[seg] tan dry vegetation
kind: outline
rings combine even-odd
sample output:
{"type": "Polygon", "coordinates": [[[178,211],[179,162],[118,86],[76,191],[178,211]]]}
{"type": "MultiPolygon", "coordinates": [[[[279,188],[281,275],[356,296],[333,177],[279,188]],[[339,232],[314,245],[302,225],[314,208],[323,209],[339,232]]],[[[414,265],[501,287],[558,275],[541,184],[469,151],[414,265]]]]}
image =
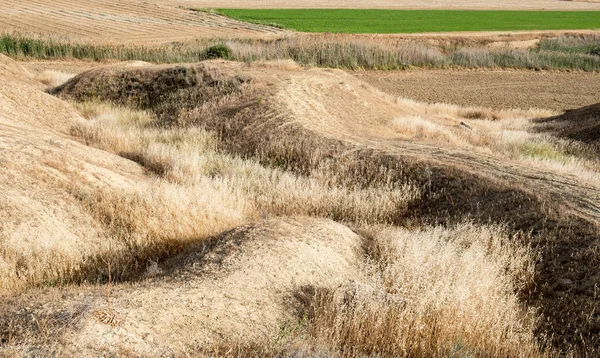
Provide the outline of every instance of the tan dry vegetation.
{"type": "Polygon", "coordinates": [[[51,35],[76,41],[93,41],[105,43],[130,43],[152,45],[193,40],[200,37],[265,37],[282,35],[283,31],[274,28],[241,22],[213,14],[188,10],[167,1],[155,1],[151,2],[137,0],[124,2],[113,0],[100,2],[91,0],[84,0],[76,2],[62,0],[49,2],[34,0],[16,2],[9,0],[1,0],[0,7],[5,10],[0,16],[0,32],[17,32],[30,35],[51,35]]]}
{"type": "Polygon", "coordinates": [[[218,151],[218,141],[212,133],[196,128],[162,129],[149,127],[153,120],[148,113],[94,103],[85,102],[80,104],[73,104],[91,121],[74,127],[72,132],[87,143],[137,161],[169,182],[193,187],[199,183],[212,182],[219,186],[227,186],[252,203],[260,213],[276,215],[292,215],[333,216],[354,222],[387,222],[398,210],[402,210],[419,195],[419,190],[409,185],[397,186],[392,185],[367,188],[346,188],[342,186],[329,186],[328,182],[341,180],[332,173],[322,173],[326,178],[308,178],[298,177],[284,171],[261,166],[258,162],[243,159],[218,151]]]}
{"type": "Polygon", "coordinates": [[[70,79],[75,76],[75,75],[58,71],[49,70],[45,70],[34,77],[35,80],[43,84],[47,88],[51,88],[55,87],[64,83],[70,79]]]}
{"type": "MultiPolygon", "coordinates": [[[[85,306],[84,312],[73,313],[60,330],[60,338],[52,342],[54,348],[63,355],[73,351],[89,354],[100,351],[113,354],[195,356],[231,355],[235,356],[293,354],[310,355],[316,352],[351,357],[377,353],[386,356],[446,356],[453,353],[501,356],[543,357],[532,335],[535,319],[534,311],[527,312],[515,293],[532,283],[533,259],[530,252],[511,241],[504,229],[463,224],[451,229],[431,228],[415,231],[378,227],[362,229],[372,235],[368,243],[371,259],[367,264],[363,260],[365,241],[344,226],[330,221],[304,218],[288,218],[263,221],[241,227],[214,238],[148,271],[148,277],[160,277],[141,284],[115,286],[110,297],[110,304],[118,323],[114,328],[101,322],[91,313],[106,310],[106,298],[85,294],[53,302],[50,311],[85,306]]],[[[18,352],[28,345],[36,344],[36,337],[26,337],[27,332],[17,332],[6,352],[18,352]]],[[[30,300],[29,312],[39,317],[48,311],[48,305],[37,307],[48,299],[30,300]]]]}
{"type": "MultiPolygon", "coordinates": [[[[428,223],[457,223],[467,217],[478,223],[506,223],[510,231],[533,230],[530,242],[541,258],[536,267],[533,285],[520,296],[534,307],[538,307],[544,318],[535,329],[539,338],[548,333],[553,346],[583,352],[593,351],[594,345],[585,345],[575,333],[582,321],[593,326],[597,319],[593,313],[594,291],[589,284],[597,279],[593,270],[594,239],[598,220],[598,180],[582,180],[581,175],[561,172],[548,167],[541,168],[509,160],[501,154],[487,154],[455,147],[444,141],[429,144],[415,139],[405,140],[389,127],[396,117],[434,112],[426,115],[434,119],[436,110],[472,120],[490,119],[513,121],[516,111],[499,112],[480,109],[477,115],[470,109],[450,107],[402,104],[339,70],[306,69],[289,71],[263,65],[257,67],[220,61],[176,67],[160,66],[123,70],[116,68],[93,71],[77,77],[57,90],[60,96],[81,100],[93,98],[114,101],[150,110],[166,128],[200,128],[217,133],[219,151],[248,158],[256,158],[260,164],[284,170],[331,185],[341,185],[352,188],[372,188],[385,183],[394,187],[417,186],[423,193],[405,209],[385,219],[386,223],[413,226],[428,223]],[[571,290],[569,284],[591,289],[571,290]],[[576,302],[581,311],[574,311],[571,302],[576,302]],[[164,81],[169,76],[175,76],[178,81],[164,81]],[[559,299],[566,294],[569,300],[559,299]],[[583,261],[573,257],[587,257],[583,261]]],[[[585,333],[586,341],[594,336],[585,333]]]]}
{"type": "MultiPolygon", "coordinates": [[[[130,161],[74,142],[68,134],[73,126],[83,125],[84,120],[69,105],[40,91],[33,80],[3,71],[3,80],[7,85],[2,89],[3,157],[3,182],[1,239],[2,257],[2,277],[0,288],[4,292],[35,285],[87,280],[105,280],[106,262],[112,262],[117,276],[129,277],[134,272],[145,269],[140,263],[180,250],[192,241],[215,234],[243,223],[253,212],[252,207],[225,183],[205,182],[200,181],[193,186],[183,188],[175,184],[164,183],[147,178],[140,167],[130,161]],[[216,207],[213,201],[218,197],[222,198],[216,207]],[[173,226],[167,228],[169,220],[173,226]]],[[[12,71],[17,73],[19,69],[13,62],[12,71]]]]}
{"type": "Polygon", "coordinates": [[[532,284],[534,272],[532,253],[515,243],[503,229],[496,227],[485,227],[462,224],[451,229],[431,228],[412,230],[384,228],[371,231],[372,249],[378,254],[375,262],[367,270],[364,280],[352,281],[333,290],[324,290],[316,293],[311,329],[317,337],[324,339],[349,356],[373,355],[422,357],[435,356],[495,356],[528,357],[541,355],[532,334],[535,323],[535,313],[524,309],[516,293],[532,284]]]}
{"type": "MultiPolygon", "coordinates": [[[[441,356],[455,354],[502,356],[543,356],[546,334],[552,348],[594,353],[593,329],[599,320],[594,310],[595,253],[600,189],[598,182],[545,167],[535,167],[498,150],[510,148],[510,143],[489,133],[518,130],[530,142],[527,117],[544,113],[422,104],[393,98],[339,70],[303,69],[289,62],[246,64],[212,61],[193,65],[128,67],[110,66],[79,75],[53,91],[70,101],[87,120],[60,121],[38,118],[31,126],[51,125],[78,138],[82,142],[139,162],[146,171],[127,161],[141,185],[92,186],[78,177],[54,188],[77,204],[76,209],[107,239],[95,261],[81,255],[91,268],[83,278],[105,282],[108,261],[114,279],[131,281],[112,285],[109,307],[104,296],[88,288],[62,287],[65,298],[49,302],[53,291],[40,293],[37,298],[8,304],[0,322],[4,352],[17,354],[35,348],[65,355],[75,352],[139,355],[232,355],[323,354],[354,356],[373,352],[388,356],[441,356]],[[472,128],[493,138],[484,140],[458,132],[457,121],[477,122],[472,128]],[[412,118],[414,124],[430,123],[425,130],[409,131],[402,118],[412,118]],[[354,227],[359,236],[340,223],[295,215],[326,217],[354,227]],[[45,336],[36,322],[49,318],[45,336]],[[255,335],[248,334],[249,325],[260,328],[255,335]],[[294,217],[255,220],[273,215],[294,217]],[[221,234],[248,221],[255,222],[221,234]]],[[[27,85],[27,91],[55,101],[74,113],[70,107],[27,85]]],[[[104,158],[116,156],[74,143],[104,158]]],[[[77,245],[98,253],[87,238],[77,245]]],[[[44,282],[35,277],[19,287],[44,282]]],[[[23,191],[36,184],[22,182],[23,191]]],[[[50,268],[61,268],[61,259],[50,268]]]]}
{"type": "Polygon", "coordinates": [[[130,187],[141,178],[141,170],[135,165],[119,157],[107,155],[101,152],[76,143],[63,134],[74,123],[83,119],[66,104],[40,91],[25,72],[21,71],[15,63],[2,57],[2,113],[0,118],[2,125],[2,184],[2,217],[0,246],[2,251],[2,279],[0,283],[2,290],[63,278],[76,271],[86,256],[102,251],[106,243],[100,226],[69,193],[67,188],[77,185],[110,189],[130,187]]]}
{"type": "Polygon", "coordinates": [[[600,182],[600,167],[597,162],[593,147],[568,139],[562,140],[552,136],[538,133],[538,122],[531,119],[548,117],[554,113],[544,110],[492,110],[481,108],[465,107],[443,104],[435,104],[427,105],[399,97],[396,101],[403,106],[414,110],[414,114],[402,116],[392,119],[391,128],[403,138],[434,144],[442,142],[447,146],[470,150],[500,157],[508,161],[514,161],[578,176],[582,181],[600,182]]]}

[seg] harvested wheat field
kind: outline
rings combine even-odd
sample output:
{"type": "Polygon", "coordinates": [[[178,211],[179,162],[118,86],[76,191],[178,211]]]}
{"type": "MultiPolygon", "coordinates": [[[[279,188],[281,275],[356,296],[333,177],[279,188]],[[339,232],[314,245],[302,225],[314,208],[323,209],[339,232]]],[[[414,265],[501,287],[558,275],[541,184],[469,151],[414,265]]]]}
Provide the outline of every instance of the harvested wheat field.
{"type": "Polygon", "coordinates": [[[194,11],[174,5],[169,1],[102,1],[86,0],[74,2],[65,0],[53,1],[44,1],[28,0],[16,2],[11,0],[1,0],[0,5],[0,32],[16,32],[29,35],[53,35],[58,38],[66,38],[77,41],[81,41],[126,44],[130,43],[152,45],[174,42],[189,41],[203,37],[265,37],[281,35],[283,32],[275,28],[234,21],[225,17],[207,13],[194,11]]]}
{"type": "Polygon", "coordinates": [[[560,354],[595,355],[598,351],[596,296],[600,210],[600,180],[596,142],[574,134],[572,127],[578,120],[594,125],[596,106],[564,114],[554,109],[507,109],[420,102],[386,93],[341,70],[303,67],[291,61],[245,63],[217,60],[175,65],[134,62],[98,66],[74,76],[31,65],[31,71],[3,56],[0,87],[3,194],[1,198],[0,275],[0,356],[83,356],[440,356],[545,357],[560,354]]]}
{"type": "Polygon", "coordinates": [[[596,73],[577,72],[539,71],[490,70],[416,70],[414,71],[367,71],[354,73],[358,78],[391,95],[409,98],[417,101],[431,103],[449,103],[461,106],[477,106],[500,109],[519,108],[542,108],[560,111],[577,108],[597,103],[600,99],[600,74],[596,73]]]}

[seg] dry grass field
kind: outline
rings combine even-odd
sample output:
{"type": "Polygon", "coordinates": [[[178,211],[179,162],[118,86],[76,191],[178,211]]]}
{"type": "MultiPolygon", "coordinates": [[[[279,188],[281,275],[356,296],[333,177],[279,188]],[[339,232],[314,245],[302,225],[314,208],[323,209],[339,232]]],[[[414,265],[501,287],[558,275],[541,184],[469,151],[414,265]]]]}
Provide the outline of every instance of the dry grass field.
{"type": "Polygon", "coordinates": [[[2,355],[13,356],[29,351],[55,355],[106,353],[119,356],[256,355],[424,356],[470,355],[538,357],[552,355],[558,350],[593,354],[597,346],[592,329],[598,322],[595,312],[595,248],[600,198],[600,176],[591,142],[556,134],[566,122],[536,122],[558,113],[551,110],[504,110],[421,103],[385,94],[341,70],[307,69],[289,61],[248,64],[218,61],[187,65],[116,64],[84,72],[51,91],[59,98],[41,92],[71,77],[34,74],[5,58],[2,77],[12,85],[2,88],[3,106],[4,182],[9,183],[2,204],[2,290],[5,298],[0,325],[2,355]]]}
{"type": "Polygon", "coordinates": [[[23,1],[1,0],[0,5],[0,32],[17,32],[30,35],[49,35],[79,41],[92,41],[113,43],[160,44],[181,41],[191,41],[200,37],[265,37],[282,34],[280,30],[274,28],[240,22],[212,14],[192,11],[178,7],[168,1],[118,1],[114,0],[104,1],[85,0],[76,2],[65,0],[54,1],[28,0],[23,1]]]}
{"type": "MultiPolygon", "coordinates": [[[[204,0],[66,1],[0,1],[0,32],[21,31],[26,36],[11,58],[0,54],[0,357],[594,357],[600,355],[600,311],[598,307],[600,228],[600,86],[596,48],[600,39],[594,31],[568,35],[560,33],[392,35],[289,34],[273,28],[237,22],[187,8],[208,6],[204,0]],[[228,58],[199,61],[216,43],[228,58]],[[372,71],[364,68],[407,68],[403,71],[372,71]]],[[[382,0],[368,7],[555,9],[600,9],[598,2],[536,0],[528,2],[394,2],[382,0]]],[[[211,7],[290,7],[280,1],[210,2],[211,7]]],[[[303,7],[362,7],[364,2],[307,2],[303,7]]]]}

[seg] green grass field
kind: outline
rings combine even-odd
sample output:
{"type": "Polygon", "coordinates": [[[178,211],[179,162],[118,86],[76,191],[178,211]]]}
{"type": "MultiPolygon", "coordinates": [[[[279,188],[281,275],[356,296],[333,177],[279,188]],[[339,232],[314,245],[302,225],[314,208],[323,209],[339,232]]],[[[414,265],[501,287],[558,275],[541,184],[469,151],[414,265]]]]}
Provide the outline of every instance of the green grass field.
{"type": "Polygon", "coordinates": [[[218,9],[218,13],[240,20],[248,22],[272,25],[292,30],[307,32],[356,33],[407,33],[430,32],[475,31],[555,30],[600,29],[600,12],[572,11],[464,11],[442,10],[369,10],[347,9],[218,9]]]}

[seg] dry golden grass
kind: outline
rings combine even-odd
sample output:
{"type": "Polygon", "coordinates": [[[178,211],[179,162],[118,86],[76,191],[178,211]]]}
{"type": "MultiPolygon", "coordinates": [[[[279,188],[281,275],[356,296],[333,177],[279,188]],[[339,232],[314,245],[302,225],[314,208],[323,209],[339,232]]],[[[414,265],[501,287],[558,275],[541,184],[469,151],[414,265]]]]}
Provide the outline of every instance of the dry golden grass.
{"type": "Polygon", "coordinates": [[[600,167],[595,158],[590,155],[592,148],[578,142],[557,138],[551,135],[539,133],[534,119],[548,117],[554,114],[552,111],[532,109],[528,110],[492,110],[484,108],[472,108],[443,104],[426,104],[400,97],[396,101],[403,107],[409,109],[416,114],[396,117],[390,122],[391,126],[401,137],[442,146],[448,146],[497,156],[506,161],[512,161],[562,173],[575,175],[582,180],[600,184],[600,167]]]}
{"type": "Polygon", "coordinates": [[[66,73],[59,71],[50,70],[46,70],[34,76],[34,80],[35,80],[41,83],[47,87],[45,88],[52,88],[64,83],[76,75],[66,73]]]}
{"type": "Polygon", "coordinates": [[[409,185],[400,186],[392,185],[363,188],[350,188],[332,184],[343,180],[330,173],[323,173],[312,178],[305,178],[274,168],[266,168],[253,160],[246,160],[218,151],[218,141],[213,133],[195,128],[160,129],[149,125],[152,121],[147,112],[135,111],[125,108],[87,102],[75,105],[90,121],[74,128],[73,133],[87,143],[137,161],[166,181],[193,188],[197,183],[214,182],[235,189],[260,213],[275,215],[306,215],[337,218],[351,222],[386,222],[419,196],[419,190],[409,185]]]}
{"type": "MultiPolygon", "coordinates": [[[[558,257],[546,240],[565,240],[561,245],[580,237],[593,239],[594,184],[579,188],[581,181],[526,166],[528,150],[546,167],[561,165],[564,157],[580,155],[572,144],[533,133],[530,117],[548,115],[542,111],[501,111],[396,101],[338,70],[305,69],[288,62],[245,64],[216,61],[196,65],[109,68],[82,75],[57,91],[70,100],[100,98],[113,103],[71,102],[86,119],[70,122],[70,134],[80,141],[137,162],[147,172],[126,186],[89,186],[73,173],[61,188],[77,202],[102,235],[98,245],[64,245],[73,258],[51,257],[45,265],[37,265],[34,255],[21,256],[33,276],[20,287],[44,283],[49,277],[34,276],[46,271],[65,282],[106,281],[108,263],[116,280],[131,280],[129,284],[119,284],[111,307],[124,318],[122,327],[112,327],[84,317],[85,325],[66,329],[76,338],[87,339],[86,347],[97,347],[109,337],[131,355],[189,354],[276,355],[315,352],[337,356],[545,356],[543,323],[564,331],[565,341],[578,342],[571,335],[580,316],[573,314],[562,324],[563,297],[551,296],[554,283],[562,278],[560,262],[573,262],[573,255],[562,246],[558,257]],[[247,324],[260,325],[270,333],[253,344],[235,341],[236,335],[223,334],[222,344],[202,345],[195,329],[200,324],[217,332],[244,332],[247,324]],[[557,204],[532,191],[541,188],[562,196],[566,204],[557,204]],[[357,229],[358,237],[345,226],[328,220],[307,218],[257,218],[297,215],[330,218],[357,229]],[[294,299],[300,299],[305,314],[299,323],[293,318],[294,299]],[[572,221],[567,205],[587,220],[572,221]],[[126,334],[137,335],[136,341],[118,341],[126,334]],[[345,265],[359,271],[335,271],[345,265]],[[304,262],[324,265],[317,271],[304,262]],[[538,244],[536,254],[525,242],[538,244]],[[520,232],[536,228],[531,237],[520,232]],[[545,301],[535,301],[543,289],[545,301]],[[219,313],[206,319],[206,311],[219,313]],[[335,256],[343,265],[329,262],[335,256]],[[540,319],[534,308],[547,315],[540,319]],[[340,276],[347,282],[338,287],[340,276]]],[[[565,292],[567,297],[593,303],[590,293],[565,292]]],[[[573,274],[590,274],[582,259],[573,274]]],[[[19,262],[12,260],[6,272],[15,272],[19,262]]],[[[570,346],[551,341],[566,353],[570,346]]],[[[64,174],[60,161],[53,168],[64,174]]]]}
{"type": "Polygon", "coordinates": [[[332,290],[317,292],[309,328],[312,335],[332,346],[344,356],[398,356],[421,357],[473,356],[508,357],[536,357],[543,356],[533,335],[536,320],[534,311],[526,309],[519,300],[518,293],[533,283],[534,258],[530,250],[519,245],[500,227],[475,225],[466,223],[453,228],[430,227],[412,231],[400,229],[370,229],[376,257],[364,278],[332,290]]]}
{"type": "MultiPolygon", "coordinates": [[[[441,356],[449,354],[471,354],[541,356],[533,336],[536,315],[522,306],[517,293],[532,283],[533,261],[531,252],[512,242],[501,228],[465,224],[453,229],[432,228],[415,231],[395,229],[370,229],[372,251],[376,253],[370,269],[359,283],[346,285],[336,290],[317,293],[312,303],[314,312],[306,328],[312,337],[314,346],[346,356],[369,354],[424,356],[441,356]]],[[[237,190],[240,200],[264,215],[306,215],[332,217],[361,224],[383,222],[420,195],[416,188],[388,186],[356,188],[332,185],[348,179],[327,177],[327,172],[304,178],[275,168],[266,168],[251,159],[242,159],[220,151],[220,144],[213,133],[193,127],[160,128],[151,113],[100,103],[84,102],[72,104],[89,120],[73,129],[73,133],[87,143],[135,160],[157,175],[162,185],[177,185],[182,192],[198,190],[197,182],[227,185],[227,193],[237,190]]],[[[171,225],[169,219],[154,226],[152,218],[165,216],[163,204],[168,196],[176,206],[189,210],[179,196],[171,193],[163,197],[148,196],[148,200],[110,199],[92,204],[114,228],[136,236],[139,229],[145,235],[132,246],[141,248],[150,240],[154,249],[177,244],[179,237],[204,237],[206,233],[194,233],[193,226],[182,225],[183,233],[159,240],[171,225]]],[[[496,114],[438,106],[427,110],[429,117],[453,114],[457,118],[492,117],[496,114]]],[[[482,145],[457,134],[455,145],[482,145]]],[[[440,138],[423,133],[419,140],[449,140],[448,135],[440,138]]],[[[238,356],[255,352],[257,347],[238,348],[238,356]]],[[[262,346],[261,354],[276,355],[280,350],[262,346]]],[[[215,197],[215,189],[205,184],[201,187],[206,194],[215,197]]],[[[220,196],[218,202],[231,202],[231,198],[220,196]]],[[[190,215],[174,209],[175,217],[190,215]]],[[[418,118],[415,127],[428,122],[422,118],[418,118]]],[[[441,132],[433,123],[428,132],[441,132]]],[[[239,208],[232,212],[245,212],[239,208]]]]}

